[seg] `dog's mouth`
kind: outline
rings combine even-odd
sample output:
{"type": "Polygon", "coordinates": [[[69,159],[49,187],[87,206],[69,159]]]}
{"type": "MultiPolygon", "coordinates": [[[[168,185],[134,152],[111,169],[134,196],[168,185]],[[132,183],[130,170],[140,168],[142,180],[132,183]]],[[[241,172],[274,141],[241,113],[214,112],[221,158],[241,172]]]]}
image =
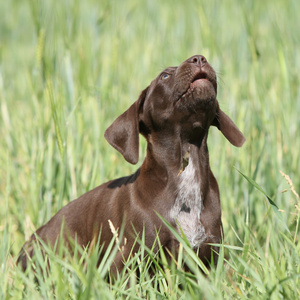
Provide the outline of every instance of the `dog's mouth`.
{"type": "Polygon", "coordinates": [[[203,72],[199,72],[201,73],[196,74],[194,78],[193,78],[191,82],[190,87],[188,90],[194,86],[197,85],[195,84],[201,80],[209,80],[207,74],[208,73],[203,72]]]}
{"type": "Polygon", "coordinates": [[[206,72],[200,71],[202,72],[197,73],[194,77],[191,82],[192,83],[200,79],[207,79],[208,81],[208,76],[206,72]]]}
{"type": "Polygon", "coordinates": [[[206,72],[200,71],[202,72],[197,73],[192,79],[189,85],[185,91],[181,94],[178,100],[179,100],[182,98],[189,96],[196,88],[201,86],[203,83],[203,81],[208,81],[214,85],[212,81],[209,77],[206,72]]]}

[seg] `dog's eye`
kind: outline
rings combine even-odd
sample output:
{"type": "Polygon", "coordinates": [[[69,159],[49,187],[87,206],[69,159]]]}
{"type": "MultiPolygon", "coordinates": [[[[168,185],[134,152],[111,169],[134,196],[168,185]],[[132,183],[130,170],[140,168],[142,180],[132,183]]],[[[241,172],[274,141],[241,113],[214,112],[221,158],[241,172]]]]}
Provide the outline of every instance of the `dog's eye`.
{"type": "Polygon", "coordinates": [[[160,78],[164,80],[169,78],[171,76],[169,74],[165,73],[164,73],[160,76],[162,77],[160,78]]]}

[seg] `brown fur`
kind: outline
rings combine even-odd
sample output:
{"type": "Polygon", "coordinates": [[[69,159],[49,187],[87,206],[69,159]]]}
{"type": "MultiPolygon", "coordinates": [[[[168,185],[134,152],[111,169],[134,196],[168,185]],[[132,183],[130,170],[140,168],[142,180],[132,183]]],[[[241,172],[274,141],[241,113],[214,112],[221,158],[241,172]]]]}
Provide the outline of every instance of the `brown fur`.
{"type": "MultiPolygon", "coordinates": [[[[135,238],[134,229],[138,234],[145,230],[146,245],[151,248],[159,230],[160,243],[171,251],[176,252],[179,243],[157,215],[156,212],[178,229],[176,218],[171,212],[175,205],[182,205],[182,209],[177,211],[186,222],[190,222],[188,213],[192,210],[200,218],[196,220],[205,232],[206,240],[196,247],[202,260],[206,263],[210,260],[212,247],[207,243],[220,243],[222,234],[221,209],[218,184],[210,168],[207,141],[208,130],[211,125],[217,126],[228,140],[235,146],[240,146],[245,142],[245,138],[228,116],[221,110],[217,101],[217,84],[215,72],[203,56],[196,55],[183,62],[180,66],[167,68],[143,91],[137,101],[132,104],[129,109],[119,116],[105,132],[105,136],[109,143],[119,151],[127,161],[133,164],[138,163],[139,153],[139,134],[143,135],[147,141],[147,154],[140,168],[132,175],[107,182],[81,196],[64,207],[43,226],[36,231],[36,235],[53,247],[59,236],[63,219],[65,224],[66,232],[82,246],[87,246],[101,234],[100,245],[104,244],[104,252],[113,236],[109,223],[109,219],[116,229],[124,225],[124,236],[127,240],[122,255],[118,254],[115,259],[115,268],[120,271],[123,266],[122,256],[126,259],[131,251],[135,238]],[[187,206],[182,197],[178,200],[178,189],[180,184],[183,162],[186,152],[194,160],[195,184],[199,186],[199,199],[189,199],[192,207],[187,206]]],[[[33,234],[30,241],[25,244],[19,256],[18,262],[26,269],[28,256],[32,257],[33,253],[31,245],[36,238],[33,234]]],[[[194,197],[189,193],[188,187],[184,187],[187,197],[194,197]]],[[[67,245],[69,240],[65,235],[64,239],[67,245]]],[[[215,253],[215,263],[217,258],[215,253]]]]}

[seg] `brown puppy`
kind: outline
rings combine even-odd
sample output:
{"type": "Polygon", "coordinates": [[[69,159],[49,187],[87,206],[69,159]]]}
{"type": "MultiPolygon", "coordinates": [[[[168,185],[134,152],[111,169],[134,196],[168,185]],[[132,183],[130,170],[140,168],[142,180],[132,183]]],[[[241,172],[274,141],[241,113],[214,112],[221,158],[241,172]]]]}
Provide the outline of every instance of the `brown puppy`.
{"type": "MultiPolygon", "coordinates": [[[[124,224],[123,251],[117,254],[114,261],[116,270],[120,271],[123,266],[123,259],[128,257],[133,246],[136,234],[145,230],[145,243],[151,249],[158,231],[161,244],[175,253],[179,243],[157,215],[156,212],[175,227],[179,232],[181,228],[194,249],[198,250],[200,258],[207,264],[212,254],[212,247],[207,243],[220,243],[222,233],[221,210],[218,184],[210,168],[207,141],[208,132],[211,125],[217,126],[226,138],[234,145],[240,147],[246,141],[243,135],[232,121],[220,108],[216,98],[217,92],[216,73],[203,56],[195,55],[176,67],[169,67],[156,77],[130,108],[117,118],[104,134],[108,142],[120,152],[129,163],[137,164],[139,155],[139,132],[147,139],[147,155],[141,167],[132,175],[110,181],[88,192],[61,209],[48,223],[37,230],[36,235],[50,245],[54,245],[60,235],[62,225],[64,222],[64,242],[69,244],[69,237],[76,240],[78,244],[84,247],[97,240],[100,232],[100,244],[106,249],[113,236],[110,225],[119,228],[124,224]]],[[[22,249],[18,260],[26,270],[28,254],[31,258],[34,254],[32,244],[36,240],[35,233],[22,249]]],[[[214,253],[214,262],[218,256],[214,253]]],[[[133,251],[137,251],[137,243],[133,251]]]]}

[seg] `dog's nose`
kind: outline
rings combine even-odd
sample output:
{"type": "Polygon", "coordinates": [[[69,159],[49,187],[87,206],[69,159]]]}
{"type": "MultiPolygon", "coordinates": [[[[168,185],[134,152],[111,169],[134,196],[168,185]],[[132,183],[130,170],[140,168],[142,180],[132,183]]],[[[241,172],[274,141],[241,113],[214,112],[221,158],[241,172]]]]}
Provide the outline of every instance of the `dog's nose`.
{"type": "Polygon", "coordinates": [[[198,65],[202,67],[207,63],[207,61],[205,57],[201,55],[196,55],[194,56],[193,56],[187,60],[188,63],[192,63],[198,65]]]}

